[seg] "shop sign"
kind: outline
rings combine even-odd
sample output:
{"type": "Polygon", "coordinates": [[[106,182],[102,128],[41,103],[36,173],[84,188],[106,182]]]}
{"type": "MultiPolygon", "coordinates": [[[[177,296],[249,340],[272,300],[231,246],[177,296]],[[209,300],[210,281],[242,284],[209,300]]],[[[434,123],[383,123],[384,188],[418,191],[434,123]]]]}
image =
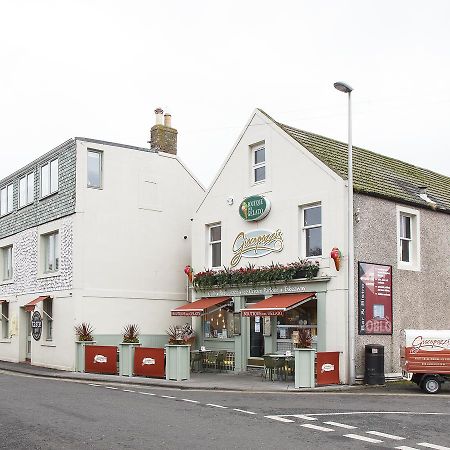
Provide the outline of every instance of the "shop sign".
{"type": "Polygon", "coordinates": [[[230,263],[231,267],[238,265],[242,258],[256,258],[264,256],[274,252],[282,252],[284,244],[282,231],[279,229],[275,231],[260,229],[247,232],[240,232],[237,236],[234,241],[232,250],[234,255],[230,263]]]}
{"type": "Polygon", "coordinates": [[[262,219],[266,217],[270,211],[271,207],[270,200],[260,195],[256,195],[245,198],[241,203],[239,207],[239,213],[242,218],[246,221],[257,221],[262,219]]]}
{"type": "Polygon", "coordinates": [[[37,341],[39,341],[41,337],[42,333],[42,318],[39,312],[40,311],[34,311],[32,315],[31,322],[31,327],[32,337],[37,341]]]}
{"type": "Polygon", "coordinates": [[[388,265],[383,265],[360,262],[358,264],[358,295],[359,315],[358,326],[360,335],[392,335],[392,267],[388,265]]]}
{"type": "Polygon", "coordinates": [[[235,297],[257,295],[266,295],[285,294],[294,293],[305,292],[306,290],[305,286],[299,285],[282,285],[278,286],[268,286],[249,288],[240,288],[220,289],[216,290],[202,291],[202,295],[206,297],[219,297],[228,296],[235,297]]]}

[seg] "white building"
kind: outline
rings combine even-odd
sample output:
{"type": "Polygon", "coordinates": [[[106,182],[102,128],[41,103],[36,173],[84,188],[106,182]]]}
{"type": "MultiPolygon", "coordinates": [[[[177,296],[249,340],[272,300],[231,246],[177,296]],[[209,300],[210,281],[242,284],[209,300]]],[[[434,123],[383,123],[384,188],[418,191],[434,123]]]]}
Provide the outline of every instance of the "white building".
{"type": "Polygon", "coordinates": [[[73,370],[75,362],[75,325],[86,321],[94,327],[94,337],[98,344],[119,344],[122,340],[121,333],[125,324],[136,323],[140,328],[142,344],[159,347],[167,343],[166,328],[174,322],[170,317],[170,309],[186,300],[186,277],[182,270],[190,261],[191,218],[204,193],[203,188],[176,155],[176,130],[171,127],[169,114],[162,124],[162,110],[156,110],[157,124],[152,128],[151,148],[143,148],[84,138],[72,138],[0,182],[0,299],[2,310],[0,345],[0,359],[15,362],[27,360],[36,365],[73,370]],[[42,335],[38,341],[31,337],[31,313],[35,309],[42,316],[42,335]]]}

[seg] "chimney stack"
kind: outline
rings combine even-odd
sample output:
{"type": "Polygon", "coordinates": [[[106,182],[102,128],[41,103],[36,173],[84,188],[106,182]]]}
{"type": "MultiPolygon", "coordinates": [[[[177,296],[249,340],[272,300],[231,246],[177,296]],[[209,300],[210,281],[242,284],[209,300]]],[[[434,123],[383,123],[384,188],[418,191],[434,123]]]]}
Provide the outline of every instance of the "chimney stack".
{"type": "Polygon", "coordinates": [[[165,115],[161,108],[157,108],[155,111],[156,119],[155,125],[151,128],[150,145],[151,150],[154,150],[160,152],[164,152],[175,155],[177,154],[177,130],[171,127],[171,115],[167,113],[165,115]],[[163,121],[163,116],[164,118],[164,124],[163,121]]]}

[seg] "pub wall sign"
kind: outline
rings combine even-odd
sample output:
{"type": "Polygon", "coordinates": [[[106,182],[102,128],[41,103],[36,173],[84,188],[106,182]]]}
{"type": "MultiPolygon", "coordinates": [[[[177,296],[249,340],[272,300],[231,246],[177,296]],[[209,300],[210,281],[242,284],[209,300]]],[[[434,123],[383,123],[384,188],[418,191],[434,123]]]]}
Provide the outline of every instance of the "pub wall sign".
{"type": "Polygon", "coordinates": [[[258,195],[254,195],[246,198],[242,201],[239,207],[239,213],[242,219],[246,221],[256,221],[261,220],[267,216],[271,208],[271,204],[270,200],[262,196],[258,195]]]}
{"type": "Polygon", "coordinates": [[[34,311],[31,318],[31,328],[32,336],[34,340],[39,341],[41,337],[42,333],[42,319],[41,315],[38,311],[34,311]]]}

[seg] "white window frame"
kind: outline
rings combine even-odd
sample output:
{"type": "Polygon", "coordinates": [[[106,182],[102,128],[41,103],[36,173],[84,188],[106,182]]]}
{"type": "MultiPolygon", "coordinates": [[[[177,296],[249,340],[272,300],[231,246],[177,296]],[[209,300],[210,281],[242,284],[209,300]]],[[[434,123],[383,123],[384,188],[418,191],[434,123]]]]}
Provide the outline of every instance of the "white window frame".
{"type": "Polygon", "coordinates": [[[218,269],[222,267],[222,226],[220,222],[212,224],[211,224],[207,226],[208,248],[208,260],[209,266],[213,269],[218,269]],[[220,264],[217,266],[213,266],[213,244],[220,244],[220,264]],[[216,227],[220,227],[221,239],[219,240],[215,240],[213,241],[211,237],[211,230],[216,227]]]}
{"type": "Polygon", "coordinates": [[[51,232],[41,235],[42,242],[43,258],[43,264],[42,266],[44,275],[51,274],[55,274],[59,272],[61,263],[60,259],[60,236],[59,229],[51,232]],[[49,253],[52,253],[51,245],[51,241],[52,237],[54,239],[53,246],[53,256],[49,253]],[[51,256],[52,269],[49,268],[50,265],[49,262],[51,256]]]}
{"type": "Polygon", "coordinates": [[[34,172],[30,172],[30,173],[24,176],[19,179],[18,202],[18,208],[22,208],[27,206],[32,203],[33,203],[34,199],[34,182],[35,176],[34,172]],[[25,184],[25,195],[23,199],[21,185],[23,181],[25,184]]]}
{"type": "Polygon", "coordinates": [[[310,204],[301,206],[301,212],[300,216],[301,224],[301,254],[302,258],[318,258],[323,257],[323,208],[321,202],[317,202],[310,204]],[[321,228],[321,255],[315,255],[307,256],[306,235],[308,229],[312,229],[315,228],[321,228]],[[305,226],[305,211],[309,209],[315,208],[320,207],[321,211],[321,223],[312,225],[305,226]]]}
{"type": "Polygon", "coordinates": [[[13,212],[14,185],[14,183],[11,183],[0,189],[0,216],[5,216],[13,212]]]}
{"type": "Polygon", "coordinates": [[[13,245],[6,245],[1,248],[1,281],[5,283],[12,282],[14,274],[13,253],[13,245]],[[8,256],[9,253],[9,258],[8,256]]]}
{"type": "Polygon", "coordinates": [[[87,151],[87,163],[86,165],[87,187],[93,189],[102,189],[103,187],[103,151],[89,148],[87,151]],[[94,185],[89,185],[89,176],[88,172],[89,158],[89,153],[94,153],[98,154],[100,159],[99,162],[99,184],[98,186],[94,185]]]}
{"type": "Polygon", "coordinates": [[[45,337],[46,341],[53,341],[53,314],[54,316],[53,309],[53,298],[49,298],[43,301],[43,312],[45,327],[45,337]],[[50,305],[50,308],[47,306],[50,305]],[[50,311],[47,310],[50,309],[50,311]]]}
{"type": "Polygon", "coordinates": [[[396,211],[397,213],[397,235],[396,239],[397,247],[397,268],[403,270],[421,271],[420,253],[420,214],[418,210],[397,205],[396,211]],[[406,216],[410,217],[411,233],[411,238],[409,239],[401,237],[401,216],[406,216]],[[410,242],[409,246],[410,262],[402,261],[402,247],[401,245],[402,241],[407,239],[410,242]]]}
{"type": "Polygon", "coordinates": [[[264,183],[267,179],[267,149],[265,143],[260,143],[262,144],[254,145],[251,149],[251,179],[253,185],[264,183]],[[256,181],[256,169],[265,167],[265,175],[263,180],[256,181]],[[264,161],[256,164],[256,152],[263,149],[264,149],[265,153],[264,161]]]}
{"type": "Polygon", "coordinates": [[[7,302],[2,302],[0,306],[1,324],[1,338],[4,339],[8,339],[10,338],[9,321],[9,317],[10,313],[9,308],[9,302],[5,301],[7,302]]]}
{"type": "Polygon", "coordinates": [[[59,162],[58,157],[46,163],[40,167],[40,195],[41,199],[45,198],[59,191],[59,162]],[[48,179],[47,186],[45,186],[46,190],[44,190],[43,179],[42,172],[46,167],[48,171],[48,179]]]}

